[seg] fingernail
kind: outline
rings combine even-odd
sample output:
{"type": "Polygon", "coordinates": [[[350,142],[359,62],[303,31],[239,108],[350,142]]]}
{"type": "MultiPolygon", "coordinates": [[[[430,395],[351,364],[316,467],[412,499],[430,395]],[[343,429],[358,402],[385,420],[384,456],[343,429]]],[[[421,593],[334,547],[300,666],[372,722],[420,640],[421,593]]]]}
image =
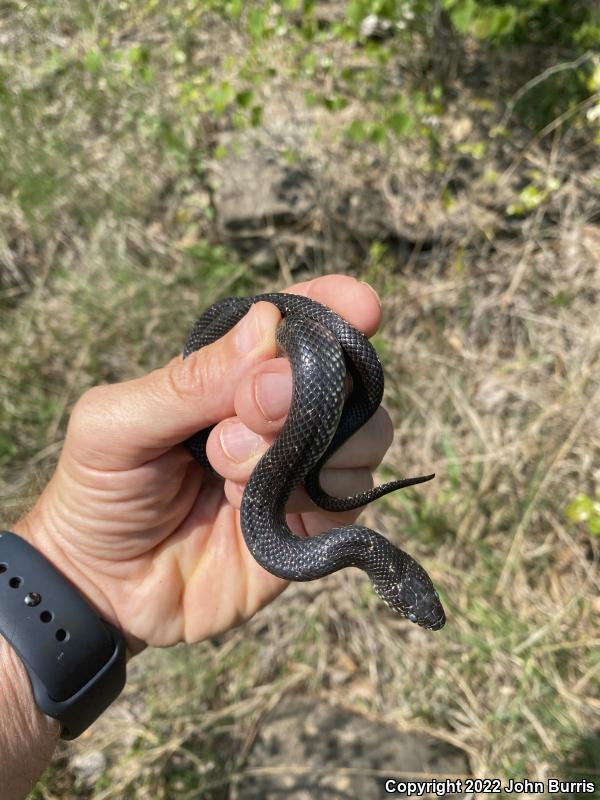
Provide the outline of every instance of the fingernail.
{"type": "Polygon", "coordinates": [[[258,346],[263,337],[263,331],[261,323],[261,316],[256,310],[253,305],[244,318],[237,323],[235,337],[237,346],[240,352],[245,353],[249,353],[258,346]]]}
{"type": "Polygon", "coordinates": [[[381,300],[378,294],[374,288],[368,283],[363,281],[359,282],[364,286],[368,288],[375,297],[380,305],[381,305],[381,300]]]}
{"type": "Polygon", "coordinates": [[[260,441],[260,437],[245,427],[242,423],[232,421],[224,424],[221,430],[220,439],[222,447],[227,456],[233,460],[241,463],[255,455],[259,447],[260,441]]]}
{"type": "Polygon", "coordinates": [[[257,376],[255,384],[255,398],[258,405],[266,420],[273,421],[281,418],[287,413],[290,404],[292,392],[292,382],[290,374],[274,373],[265,373],[257,376]]]}

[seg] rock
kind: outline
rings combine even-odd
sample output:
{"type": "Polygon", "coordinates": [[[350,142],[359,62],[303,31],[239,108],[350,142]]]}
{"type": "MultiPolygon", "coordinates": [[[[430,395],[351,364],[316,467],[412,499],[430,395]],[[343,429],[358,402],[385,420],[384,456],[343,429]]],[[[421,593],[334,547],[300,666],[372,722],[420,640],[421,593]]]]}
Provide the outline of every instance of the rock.
{"type": "Polygon", "coordinates": [[[484,376],[480,382],[476,394],[476,401],[480,408],[487,413],[493,413],[497,410],[501,409],[505,404],[509,395],[509,391],[501,380],[497,377],[493,375],[484,376]]]}
{"type": "MultiPolygon", "coordinates": [[[[276,708],[265,717],[246,765],[248,773],[232,790],[231,800],[273,800],[285,796],[287,800],[338,800],[342,797],[359,797],[363,800],[378,799],[386,795],[385,782],[387,777],[400,781],[407,779],[416,780],[421,773],[429,781],[436,775],[464,775],[469,773],[469,766],[464,752],[440,740],[418,732],[401,732],[388,725],[376,723],[342,708],[303,698],[289,698],[281,701],[276,708]]],[[[446,793],[445,798],[462,797],[462,794],[446,793]]],[[[395,791],[394,796],[405,796],[395,791]]]]}
{"type": "Polygon", "coordinates": [[[73,756],[70,760],[70,766],[75,774],[77,782],[82,786],[89,787],[93,786],[99,779],[105,770],[107,765],[106,758],[103,752],[99,750],[87,750],[73,756]]]}
{"type": "Polygon", "coordinates": [[[312,182],[307,172],[300,167],[287,165],[278,159],[276,154],[258,148],[250,152],[229,155],[220,161],[214,162],[211,168],[211,181],[218,224],[223,234],[236,235],[242,232],[250,233],[283,226],[297,222],[309,213],[314,203],[312,182]]]}
{"type": "Polygon", "coordinates": [[[392,25],[390,21],[375,14],[371,13],[364,17],[360,25],[360,36],[365,39],[378,40],[383,40],[393,35],[392,25]]]}
{"type": "Polygon", "coordinates": [[[301,164],[290,165],[272,149],[265,145],[244,143],[237,153],[230,150],[224,158],[212,162],[209,172],[209,180],[219,237],[233,247],[244,261],[259,269],[277,268],[282,258],[291,271],[310,262],[310,249],[307,245],[307,238],[304,234],[301,241],[295,234],[296,230],[307,228],[306,219],[312,213],[315,203],[315,189],[309,170],[301,164]]]}
{"type": "Polygon", "coordinates": [[[317,25],[321,30],[329,28],[337,24],[343,24],[346,19],[346,8],[347,4],[346,0],[317,0],[314,6],[314,19],[317,25]]]}
{"type": "MultiPolygon", "coordinates": [[[[399,165],[390,170],[385,163],[374,163],[370,172],[353,174],[351,166],[336,162],[318,163],[307,154],[301,143],[285,138],[275,114],[269,119],[276,130],[273,134],[221,134],[217,148],[226,155],[209,163],[207,171],[207,183],[214,211],[216,237],[237,251],[241,260],[252,268],[265,272],[281,268],[292,273],[302,270],[322,270],[324,264],[333,272],[362,267],[374,241],[385,244],[401,266],[416,248],[420,251],[447,241],[455,241],[469,226],[469,217],[459,190],[452,200],[452,209],[445,208],[444,177],[431,174],[424,177],[420,163],[399,165]],[[292,150],[296,155],[292,164],[288,159],[292,150]]],[[[290,121],[289,129],[303,131],[299,138],[307,134],[308,124],[290,121]]]]}

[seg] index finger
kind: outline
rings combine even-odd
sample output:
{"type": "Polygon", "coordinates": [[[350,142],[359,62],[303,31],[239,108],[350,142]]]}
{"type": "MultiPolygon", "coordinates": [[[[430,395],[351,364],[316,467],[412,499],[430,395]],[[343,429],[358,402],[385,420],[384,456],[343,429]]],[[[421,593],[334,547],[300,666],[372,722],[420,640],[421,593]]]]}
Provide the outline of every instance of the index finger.
{"type": "Polygon", "coordinates": [[[329,307],[345,319],[352,325],[369,337],[375,333],[381,323],[381,303],[374,289],[368,284],[346,275],[332,274],[301,282],[286,290],[291,293],[303,295],[319,302],[329,307]]]}

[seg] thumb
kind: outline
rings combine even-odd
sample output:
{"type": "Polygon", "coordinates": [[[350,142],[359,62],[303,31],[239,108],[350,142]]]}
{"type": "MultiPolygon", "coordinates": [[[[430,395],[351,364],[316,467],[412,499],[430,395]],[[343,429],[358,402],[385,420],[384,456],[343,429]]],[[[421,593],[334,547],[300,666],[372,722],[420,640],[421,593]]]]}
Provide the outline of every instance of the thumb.
{"type": "Polygon", "coordinates": [[[275,306],[264,301],[253,305],[247,314],[223,338],[191,354],[185,360],[180,356],[173,359],[166,365],[140,378],[116,384],[96,386],[86,392],[76,404],[72,412],[64,448],[80,462],[99,469],[128,469],[156,457],[200,430],[235,414],[233,399],[238,382],[249,368],[276,355],[275,331],[281,316],[275,306]]]}

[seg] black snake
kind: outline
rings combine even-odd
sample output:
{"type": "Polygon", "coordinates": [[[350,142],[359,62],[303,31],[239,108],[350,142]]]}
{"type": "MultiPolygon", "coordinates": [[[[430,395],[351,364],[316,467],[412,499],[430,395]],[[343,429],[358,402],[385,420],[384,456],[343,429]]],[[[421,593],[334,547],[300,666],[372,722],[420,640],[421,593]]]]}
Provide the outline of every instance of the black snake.
{"type": "MultiPolygon", "coordinates": [[[[250,552],[267,571],[286,580],[303,581],[316,579],[348,566],[358,567],[368,574],[377,593],[391,609],[423,627],[438,630],[445,625],[445,614],[437,593],[427,573],[414,559],[373,530],[357,525],[335,527],[326,532],[307,538],[296,537],[285,522],[285,505],[293,489],[303,481],[309,496],[321,508],[334,512],[354,509],[397,489],[430,480],[433,475],[397,480],[344,499],[328,496],[319,485],[319,471],[332,453],[371,417],[380,404],[383,394],[383,371],[376,353],[366,337],[329,308],[303,296],[286,293],[266,293],[247,298],[229,298],[213,304],[195,322],[183,352],[183,358],[222,337],[247,313],[253,303],[264,300],[275,305],[284,317],[277,329],[277,344],[290,361],[293,375],[293,393],[288,417],[276,440],[256,465],[245,487],[240,510],[241,529],[250,552]],[[345,401],[346,374],[351,375],[352,391],[345,401]]],[[[213,472],[206,455],[209,427],[188,439],[186,445],[198,461],[213,472]]]]}

